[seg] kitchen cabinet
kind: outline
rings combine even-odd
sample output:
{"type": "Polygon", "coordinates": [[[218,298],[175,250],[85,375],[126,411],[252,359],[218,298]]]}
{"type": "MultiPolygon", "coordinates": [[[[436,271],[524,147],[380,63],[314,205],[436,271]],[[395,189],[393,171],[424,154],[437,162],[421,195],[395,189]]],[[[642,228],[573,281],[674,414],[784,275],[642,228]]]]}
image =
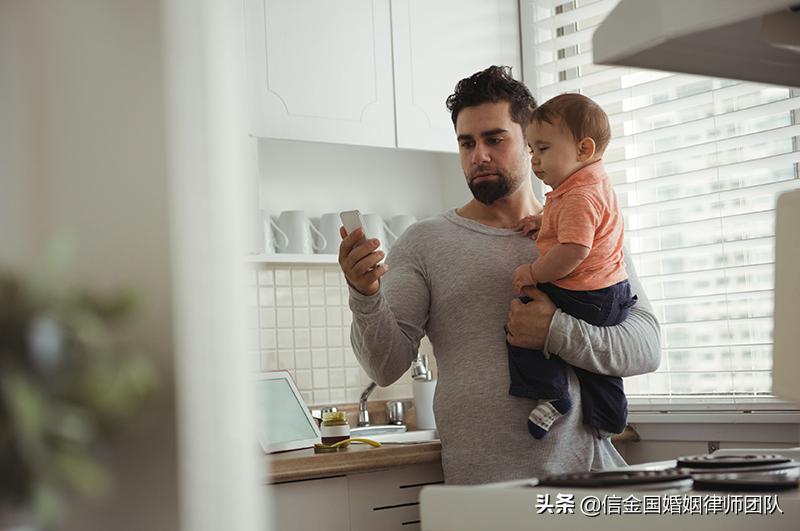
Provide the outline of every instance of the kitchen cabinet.
{"type": "Polygon", "coordinates": [[[453,92],[456,82],[494,64],[511,66],[514,76],[521,79],[519,21],[517,2],[506,0],[440,0],[433,2],[422,0],[391,0],[395,103],[397,126],[397,146],[401,148],[457,152],[457,146],[450,114],[445,105],[445,100],[453,92]]]}
{"type": "Polygon", "coordinates": [[[350,531],[350,520],[348,502],[348,481],[346,476],[313,480],[278,484],[272,486],[273,506],[273,529],[286,530],[303,530],[350,531]]]}
{"type": "Polygon", "coordinates": [[[444,483],[444,477],[440,464],[429,465],[387,470],[348,476],[348,484],[351,525],[351,531],[405,531],[421,529],[420,524],[419,498],[421,489],[427,485],[444,483]]]}
{"type": "Polygon", "coordinates": [[[420,491],[426,485],[444,483],[441,465],[437,463],[396,468],[337,477],[276,484],[272,485],[276,529],[323,529],[327,531],[349,530],[354,531],[411,531],[420,529],[419,502],[420,491]]]}
{"type": "Polygon", "coordinates": [[[288,2],[273,0],[245,0],[246,46],[250,101],[251,133],[257,137],[453,152],[458,151],[445,101],[458,80],[494,64],[508,64],[521,76],[518,8],[516,0],[443,0],[431,3],[424,0],[307,0],[288,2]]]}
{"type": "Polygon", "coordinates": [[[394,147],[394,111],[392,81],[390,12],[388,0],[307,0],[287,2],[280,0],[245,0],[246,50],[250,100],[251,134],[262,137],[394,147]]]}

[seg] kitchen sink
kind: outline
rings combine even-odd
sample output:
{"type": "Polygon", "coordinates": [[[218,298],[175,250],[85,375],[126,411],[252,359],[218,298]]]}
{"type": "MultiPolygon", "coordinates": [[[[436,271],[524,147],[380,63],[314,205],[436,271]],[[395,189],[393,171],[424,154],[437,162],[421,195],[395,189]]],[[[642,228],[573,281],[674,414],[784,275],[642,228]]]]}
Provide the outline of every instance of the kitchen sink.
{"type": "Polygon", "coordinates": [[[355,427],[351,428],[351,437],[355,438],[358,437],[371,439],[381,443],[414,443],[433,442],[439,440],[438,431],[434,429],[432,430],[409,430],[404,426],[389,425],[379,426],[355,427]]]}

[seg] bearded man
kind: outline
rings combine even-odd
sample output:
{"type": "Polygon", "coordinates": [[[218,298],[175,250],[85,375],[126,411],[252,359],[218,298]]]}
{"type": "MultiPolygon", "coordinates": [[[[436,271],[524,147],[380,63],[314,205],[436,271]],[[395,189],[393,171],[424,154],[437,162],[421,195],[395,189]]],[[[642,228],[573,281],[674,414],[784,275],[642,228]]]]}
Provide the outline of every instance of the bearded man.
{"type": "MultiPolygon", "coordinates": [[[[625,256],[631,289],[639,300],[622,325],[599,328],[559,311],[545,295],[531,286],[523,291],[532,301],[524,305],[515,295],[511,279],[516,266],[537,259],[536,242],[515,229],[522,218],[541,213],[543,207],[533,194],[531,183],[531,157],[524,133],[528,118],[536,104],[527,87],[512,77],[509,67],[493,66],[459,82],[447,102],[456,132],[462,169],[474,197],[468,204],[414,224],[395,242],[385,264],[376,239],[354,248],[363,233],[360,229],[347,236],[342,230],[339,262],[350,287],[349,305],[353,313],[351,343],[362,368],[380,386],[390,385],[406,372],[417,354],[421,338],[428,334],[439,371],[433,407],[442,446],[442,464],[447,484],[473,484],[531,478],[560,473],[597,471],[626,464],[608,438],[599,437],[594,429],[583,424],[581,414],[565,416],[542,440],[531,437],[525,424],[533,400],[508,395],[510,381],[506,343],[561,357],[567,364],[599,374],[622,377],[654,371],[660,363],[659,325],[629,257],[625,256]]],[[[568,371],[570,398],[575,412],[581,412],[580,385],[571,367],[568,371]]]]}

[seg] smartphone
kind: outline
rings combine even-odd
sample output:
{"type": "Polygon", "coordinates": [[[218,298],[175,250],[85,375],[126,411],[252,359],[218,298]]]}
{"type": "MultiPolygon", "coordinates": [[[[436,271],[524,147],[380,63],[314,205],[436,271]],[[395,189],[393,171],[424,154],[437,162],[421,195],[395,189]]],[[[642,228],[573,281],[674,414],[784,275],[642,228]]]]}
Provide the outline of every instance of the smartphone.
{"type": "Polygon", "coordinates": [[[349,211],[344,211],[339,214],[346,232],[348,235],[360,227],[364,232],[364,236],[353,246],[356,247],[364,243],[370,238],[367,233],[365,224],[362,216],[359,210],[353,210],[349,211]]]}

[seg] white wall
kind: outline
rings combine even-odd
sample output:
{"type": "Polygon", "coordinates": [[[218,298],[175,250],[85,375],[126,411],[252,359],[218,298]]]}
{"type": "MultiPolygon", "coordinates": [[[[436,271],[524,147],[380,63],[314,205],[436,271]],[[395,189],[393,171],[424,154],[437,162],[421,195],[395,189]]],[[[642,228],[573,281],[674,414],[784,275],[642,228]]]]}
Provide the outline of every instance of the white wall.
{"type": "Polygon", "coordinates": [[[30,100],[25,96],[30,82],[26,83],[26,62],[29,58],[29,52],[21,43],[26,42],[24,19],[25,9],[21,2],[0,2],[0,101],[0,262],[24,267],[29,262],[35,249],[35,218],[31,213],[37,183],[31,167],[33,160],[28,151],[32,132],[30,100]]]}
{"type": "Polygon", "coordinates": [[[441,153],[268,139],[259,139],[260,193],[261,207],[266,209],[274,217],[287,210],[304,210],[314,219],[325,213],[356,209],[364,213],[379,213],[387,220],[397,214],[413,214],[418,220],[440,213],[444,210],[465,204],[471,197],[464,178],[457,155],[441,153]]]}
{"type": "Polygon", "coordinates": [[[0,266],[26,272],[55,233],[66,234],[76,242],[76,255],[65,281],[103,290],[132,285],[142,294],[143,308],[125,334],[128,341],[149,354],[162,369],[167,386],[163,409],[148,421],[115,440],[104,454],[116,485],[105,504],[72,500],[60,528],[70,530],[158,531],[265,528],[257,510],[270,502],[259,486],[255,444],[247,420],[252,418],[246,382],[242,293],[231,286],[243,284],[241,261],[244,226],[235,219],[242,213],[236,176],[247,172],[245,122],[236,110],[244,104],[235,87],[244,88],[244,40],[240,30],[241,5],[221,0],[3,0],[0,9],[0,266]]]}
{"type": "MultiPolygon", "coordinates": [[[[171,279],[169,249],[159,2],[155,0],[46,2],[21,0],[0,2],[0,109],[0,157],[3,161],[0,200],[0,264],[23,271],[33,263],[47,242],[59,231],[73,238],[77,245],[73,267],[68,271],[67,280],[101,290],[127,285],[137,286],[146,304],[128,333],[163,369],[169,382],[173,367],[171,279]]],[[[175,418],[172,398],[168,392],[166,409],[144,427],[112,446],[108,460],[117,484],[109,507],[75,503],[70,508],[63,529],[174,530],[178,528],[178,486],[175,418]]]]}

